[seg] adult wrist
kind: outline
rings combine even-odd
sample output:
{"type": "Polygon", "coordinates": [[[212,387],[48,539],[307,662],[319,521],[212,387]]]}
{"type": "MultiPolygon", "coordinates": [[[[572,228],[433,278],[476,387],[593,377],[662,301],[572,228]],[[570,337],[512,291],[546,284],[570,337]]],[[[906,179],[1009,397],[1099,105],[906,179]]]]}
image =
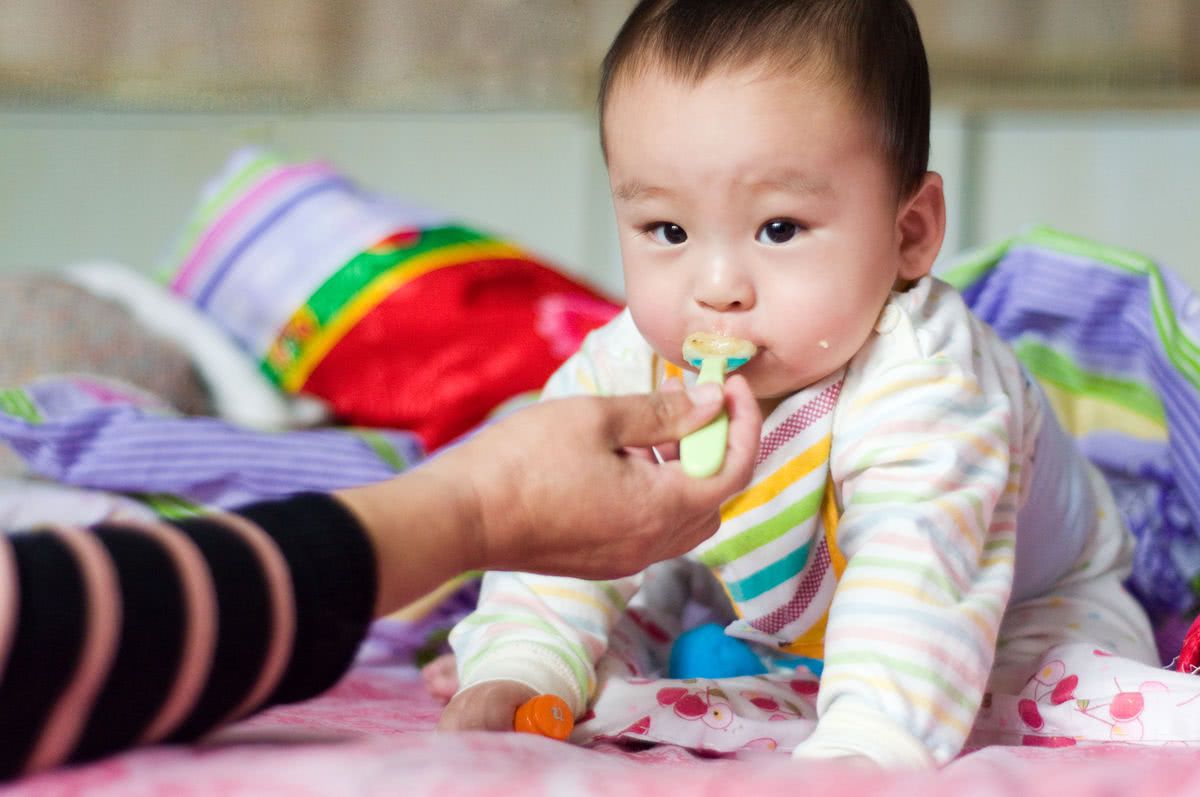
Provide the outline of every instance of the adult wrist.
{"type": "Polygon", "coordinates": [[[472,503],[458,484],[421,467],[384,482],[340,490],[334,494],[358,520],[374,551],[377,568],[377,615],[387,614],[420,597],[446,580],[473,568],[483,557],[472,537],[474,527],[472,503]]]}
{"type": "Polygon", "coordinates": [[[519,526],[520,506],[520,469],[509,458],[502,456],[489,436],[488,440],[468,441],[459,447],[436,457],[422,468],[438,479],[451,507],[453,529],[447,531],[456,534],[464,559],[465,569],[522,569],[517,546],[522,537],[519,526]]]}

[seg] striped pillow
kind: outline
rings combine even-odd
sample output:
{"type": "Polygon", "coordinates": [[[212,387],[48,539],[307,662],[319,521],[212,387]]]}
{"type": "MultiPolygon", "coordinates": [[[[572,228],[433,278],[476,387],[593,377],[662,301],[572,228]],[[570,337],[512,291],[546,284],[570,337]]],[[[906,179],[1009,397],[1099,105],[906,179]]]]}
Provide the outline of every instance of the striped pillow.
{"type": "Polygon", "coordinates": [[[614,315],[618,307],[591,288],[559,272],[515,244],[461,224],[445,215],[361,190],[331,166],[320,162],[288,162],[256,148],[238,151],[206,188],[166,268],[168,286],[218,323],[259,362],[264,373],[285,391],[311,393],[329,402],[338,416],[351,424],[413,429],[431,451],[483,420],[493,408],[517,394],[538,389],[588,331],[614,315]]]}
{"type": "Polygon", "coordinates": [[[1128,585],[1148,610],[1160,633],[1161,649],[1173,656],[1181,640],[1161,638],[1164,632],[1183,633],[1176,619],[1191,619],[1200,605],[1200,298],[1171,270],[1136,253],[1040,227],[966,257],[944,269],[940,276],[958,288],[974,311],[1012,344],[1027,370],[1039,380],[1065,429],[1075,437],[1085,455],[1105,474],[1124,518],[1138,539],[1134,567],[1128,585]]]}

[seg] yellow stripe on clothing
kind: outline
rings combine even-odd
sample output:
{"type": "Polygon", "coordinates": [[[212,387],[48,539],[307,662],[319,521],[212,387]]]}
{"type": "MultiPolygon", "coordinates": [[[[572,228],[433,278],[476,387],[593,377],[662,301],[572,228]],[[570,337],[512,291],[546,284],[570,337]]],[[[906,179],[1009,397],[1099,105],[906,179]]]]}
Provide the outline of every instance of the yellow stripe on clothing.
{"type": "MultiPolygon", "coordinates": [[[[965,736],[970,730],[973,719],[965,720],[960,712],[945,706],[930,695],[914,693],[910,691],[905,694],[905,699],[921,711],[927,712],[935,719],[953,727],[957,731],[965,736]]],[[[869,685],[882,694],[891,694],[896,692],[896,685],[894,681],[863,675],[858,670],[841,672],[827,668],[821,678],[821,689],[831,689],[842,683],[869,685]]]]}
{"type": "Polygon", "coordinates": [[[721,508],[722,521],[727,522],[758,507],[763,505],[781,494],[790,486],[818,468],[827,465],[832,436],[826,436],[792,459],[754,486],[726,502],[721,508]]]}
{"type": "Polygon", "coordinates": [[[530,591],[540,597],[559,598],[594,608],[606,616],[610,616],[622,610],[624,607],[615,606],[590,593],[566,587],[549,585],[534,582],[528,586],[530,591]]]}
{"type": "MultiPolygon", "coordinates": [[[[932,380],[927,377],[907,379],[887,384],[873,392],[861,394],[853,399],[851,405],[852,409],[859,409],[864,406],[872,404],[883,398],[899,393],[910,388],[928,385],[932,380]]],[[[936,381],[942,386],[955,386],[963,388],[969,395],[980,395],[979,385],[974,381],[955,376],[939,376],[936,381]]]]}

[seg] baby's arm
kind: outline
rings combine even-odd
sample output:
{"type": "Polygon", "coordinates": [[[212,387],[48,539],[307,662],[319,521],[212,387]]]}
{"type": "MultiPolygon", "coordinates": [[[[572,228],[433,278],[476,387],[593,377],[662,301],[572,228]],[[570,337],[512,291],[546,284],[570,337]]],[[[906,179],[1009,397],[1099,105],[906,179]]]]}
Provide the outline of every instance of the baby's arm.
{"type": "Polygon", "coordinates": [[[515,573],[487,573],[478,610],[455,627],[450,640],[459,662],[460,690],[447,707],[443,728],[511,730],[512,710],[534,694],[554,694],[564,699],[577,716],[582,715],[595,689],[595,663],[607,648],[609,631],[640,582],[640,576],[602,582],[515,573]],[[507,723],[498,727],[494,717],[507,714],[507,723]]]}
{"type": "Polygon", "coordinates": [[[842,484],[843,512],[836,537],[848,562],[831,606],[818,704],[819,724],[813,735],[795,751],[797,757],[864,755],[889,766],[923,766],[947,764],[965,743],[989,674],[1000,621],[1012,586],[1020,456],[1013,456],[1012,403],[1002,389],[983,390],[977,380],[946,359],[914,361],[883,371],[841,409],[831,463],[834,478],[842,484]]]}

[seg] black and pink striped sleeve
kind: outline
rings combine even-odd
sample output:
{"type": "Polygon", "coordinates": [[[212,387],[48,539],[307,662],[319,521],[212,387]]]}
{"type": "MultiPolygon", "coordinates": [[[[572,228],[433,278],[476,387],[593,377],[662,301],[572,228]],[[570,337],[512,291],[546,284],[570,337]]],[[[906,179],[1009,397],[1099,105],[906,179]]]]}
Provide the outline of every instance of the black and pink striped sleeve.
{"type": "Polygon", "coordinates": [[[349,511],[328,495],[307,494],[248,506],[236,512],[172,522],[112,522],[87,529],[56,527],[0,537],[0,777],[7,778],[63,763],[89,760],[139,744],[195,739],[215,727],[273,704],[308,699],[333,685],[348,668],[370,622],[375,599],[375,560],[369,541],[349,511]]]}

